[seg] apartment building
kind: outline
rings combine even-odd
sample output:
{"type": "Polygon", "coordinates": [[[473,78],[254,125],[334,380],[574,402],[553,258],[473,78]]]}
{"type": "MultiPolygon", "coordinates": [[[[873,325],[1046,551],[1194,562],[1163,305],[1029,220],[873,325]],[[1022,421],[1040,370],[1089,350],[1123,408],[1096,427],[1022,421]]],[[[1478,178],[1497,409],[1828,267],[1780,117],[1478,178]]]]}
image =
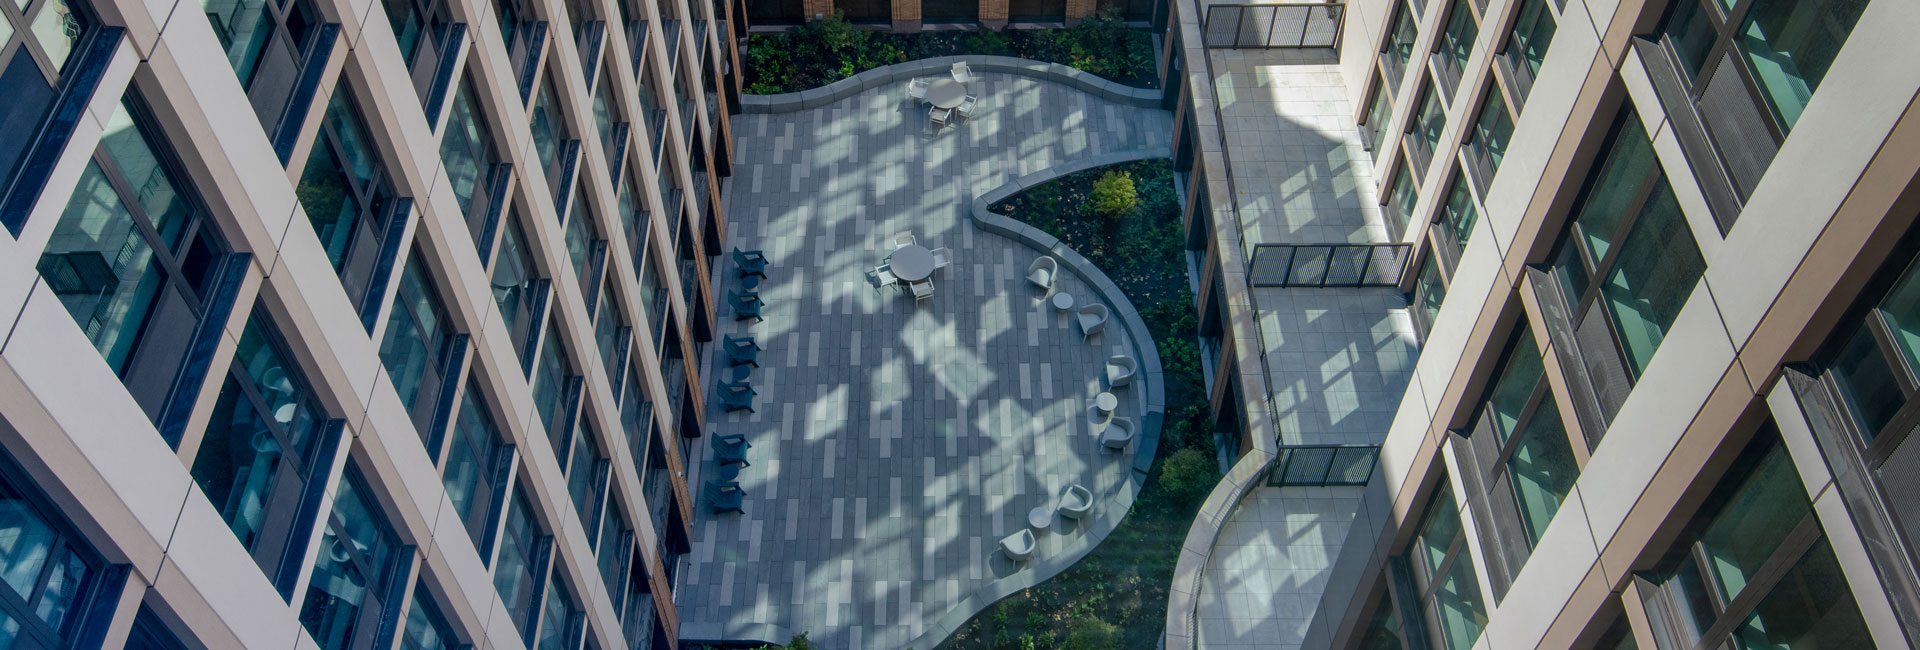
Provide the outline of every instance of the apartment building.
{"type": "Polygon", "coordinates": [[[725,228],[718,181],[730,172],[727,106],[738,101],[732,3],[601,0],[205,0],[26,0],[0,5],[0,265],[0,304],[7,324],[0,359],[0,485],[6,504],[0,646],[42,648],[677,648],[672,586],[694,504],[684,482],[683,440],[704,430],[699,364],[715,318],[708,273],[725,228]]]}
{"type": "Polygon", "coordinates": [[[1269,44],[1269,33],[1200,3],[1175,2],[1169,41],[1184,54],[1182,140],[1197,189],[1188,222],[1214,292],[1201,294],[1202,322],[1217,322],[1216,407],[1246,447],[1195,527],[1201,533],[1231,532],[1268,486],[1300,486],[1280,474],[1299,449],[1271,341],[1270,305],[1255,295],[1261,267],[1245,198],[1252,173],[1236,168],[1232,110],[1249,99],[1238,75],[1252,72],[1275,96],[1299,92],[1306,65],[1339,70],[1338,119],[1312,123],[1319,134],[1354,125],[1365,154],[1345,173],[1387,224],[1358,242],[1406,246],[1395,285],[1405,296],[1420,348],[1370,473],[1340,476],[1274,498],[1343,496],[1353,504],[1286,523],[1281,550],[1323,543],[1327,556],[1280,565],[1294,580],[1270,590],[1307,599],[1270,612],[1292,622],[1276,635],[1256,638],[1246,616],[1208,613],[1227,606],[1203,571],[1250,579],[1266,568],[1223,570],[1233,534],[1188,550],[1169,615],[1168,648],[1898,648],[1920,644],[1920,443],[1910,443],[1920,366],[1912,323],[1920,318],[1920,121],[1915,118],[1918,5],[1880,0],[1359,0],[1315,8],[1345,21],[1332,56],[1292,50],[1272,55],[1230,48],[1269,44]]]}

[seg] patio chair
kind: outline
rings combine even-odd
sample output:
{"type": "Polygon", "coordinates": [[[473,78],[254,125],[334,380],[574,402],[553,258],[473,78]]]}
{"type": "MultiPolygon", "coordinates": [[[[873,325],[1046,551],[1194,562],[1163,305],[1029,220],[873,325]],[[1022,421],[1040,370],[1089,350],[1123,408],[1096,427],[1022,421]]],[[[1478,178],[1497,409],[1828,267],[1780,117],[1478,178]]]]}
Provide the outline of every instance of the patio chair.
{"type": "Polygon", "coordinates": [[[1105,305],[1096,303],[1079,308],[1076,315],[1078,323],[1083,332],[1083,337],[1089,337],[1102,331],[1109,318],[1109,310],[1105,305]]]}
{"type": "Polygon", "coordinates": [[[1092,493],[1085,487],[1077,484],[1073,484],[1066,487],[1060,497],[1056,510],[1059,515],[1067,518],[1080,519],[1090,512],[1094,502],[1092,493]]]}
{"type": "Polygon", "coordinates": [[[931,250],[930,252],[934,262],[934,269],[944,268],[950,265],[952,261],[952,254],[949,248],[943,247],[931,250]]]}
{"type": "Polygon", "coordinates": [[[952,109],[946,109],[934,107],[929,109],[929,115],[932,126],[936,129],[942,128],[947,125],[952,113],[952,109]]]}
{"type": "Polygon", "coordinates": [[[933,295],[934,287],[931,278],[924,281],[910,284],[914,296],[916,301],[928,299],[933,295]]]}
{"type": "Polygon", "coordinates": [[[977,98],[970,95],[957,107],[956,111],[960,116],[967,119],[971,119],[974,110],[977,104],[977,98]]]}
{"type": "Polygon", "coordinates": [[[1110,388],[1117,388],[1129,385],[1137,372],[1137,362],[1128,355],[1114,355],[1107,360],[1105,372],[1108,379],[1110,388]]]}
{"type": "Polygon", "coordinates": [[[1000,540],[1000,549],[1008,559],[1017,562],[1022,562],[1031,557],[1037,546],[1035,538],[1030,529],[1022,528],[1021,530],[1000,540]]]}
{"type": "Polygon", "coordinates": [[[735,337],[731,335],[724,335],[724,345],[730,366],[748,365],[757,368],[757,352],[763,350],[752,337],[735,337]]]}
{"type": "Polygon", "coordinates": [[[971,73],[970,69],[964,61],[960,61],[952,64],[951,71],[954,80],[962,84],[969,84],[976,79],[971,73]]]}
{"type": "Polygon", "coordinates": [[[708,505],[715,514],[730,512],[745,514],[743,506],[744,492],[739,486],[737,482],[720,482],[708,481],[706,487],[708,505]]]}
{"type": "Polygon", "coordinates": [[[896,249],[915,244],[916,240],[913,234],[909,231],[903,231],[894,234],[892,238],[896,249]]]}
{"type": "Polygon", "coordinates": [[[710,445],[720,460],[721,464],[738,464],[751,465],[746,460],[746,452],[751,446],[743,437],[737,436],[713,436],[710,441],[710,445]]]}
{"type": "Polygon", "coordinates": [[[881,265],[872,270],[873,277],[874,275],[876,292],[879,288],[896,286],[899,281],[898,277],[893,274],[889,265],[881,265]]]}
{"type": "Polygon", "coordinates": [[[1132,440],[1135,434],[1134,422],[1130,418],[1122,417],[1114,417],[1102,434],[1100,440],[1104,448],[1116,450],[1123,450],[1132,440]]]}
{"type": "Polygon", "coordinates": [[[745,410],[752,414],[757,412],[753,406],[753,397],[755,393],[748,391],[722,391],[721,395],[723,406],[726,412],[745,410]]]}
{"type": "Polygon", "coordinates": [[[1026,276],[1031,283],[1047,291],[1051,291],[1055,283],[1058,267],[1058,261],[1049,256],[1041,256],[1032,263],[1027,271],[1026,276]]]}
{"type": "Polygon", "coordinates": [[[912,99],[920,101],[924,101],[930,84],[922,79],[915,78],[909,80],[907,87],[907,95],[912,99]]]}
{"type": "Polygon", "coordinates": [[[736,247],[732,252],[733,259],[738,269],[738,277],[757,276],[764,279],[767,277],[764,272],[767,261],[762,251],[758,250],[743,251],[736,247]]]}
{"type": "Polygon", "coordinates": [[[734,392],[743,391],[753,395],[757,395],[757,391],[752,388],[749,381],[729,381],[722,378],[719,382],[719,386],[722,391],[732,391],[734,392]]]}
{"type": "Polygon", "coordinates": [[[756,293],[743,293],[729,289],[729,303],[735,311],[736,321],[750,319],[761,320],[761,308],[764,303],[756,293]]]}

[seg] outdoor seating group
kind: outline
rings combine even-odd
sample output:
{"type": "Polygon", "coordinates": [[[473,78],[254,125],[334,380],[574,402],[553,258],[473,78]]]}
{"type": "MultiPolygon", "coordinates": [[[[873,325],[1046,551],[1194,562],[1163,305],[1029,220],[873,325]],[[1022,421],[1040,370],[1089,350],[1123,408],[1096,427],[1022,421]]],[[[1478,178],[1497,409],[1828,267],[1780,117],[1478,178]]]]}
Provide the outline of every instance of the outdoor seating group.
{"type": "Polygon", "coordinates": [[[1088,488],[1078,484],[1073,484],[1065,487],[1052,505],[1035,508],[1030,514],[1029,527],[1024,527],[1018,531],[1001,539],[999,545],[1001,552],[1014,562],[1022,562],[1032,557],[1037,549],[1037,532],[1045,532],[1056,517],[1078,520],[1085,518],[1091,511],[1095,503],[1094,496],[1088,488]]]}
{"type": "Polygon", "coordinates": [[[735,321],[750,320],[758,321],[762,319],[761,308],[765,304],[758,291],[759,280],[766,279],[766,270],[767,260],[763,252],[758,250],[745,251],[735,248],[732,252],[741,286],[740,290],[729,290],[728,295],[729,304],[735,312],[735,321]]]}
{"type": "Polygon", "coordinates": [[[911,98],[929,105],[928,114],[931,126],[937,131],[956,117],[971,118],[979,99],[970,94],[971,83],[976,79],[965,62],[955,62],[950,69],[951,78],[940,78],[930,81],[916,78],[908,81],[907,94],[911,98]]]}
{"type": "Polygon", "coordinates": [[[929,250],[919,245],[914,235],[909,230],[894,234],[892,241],[894,248],[884,262],[872,270],[876,288],[905,286],[914,296],[917,301],[931,298],[935,289],[931,277],[933,271],[950,266],[953,259],[951,250],[944,247],[929,250]]]}

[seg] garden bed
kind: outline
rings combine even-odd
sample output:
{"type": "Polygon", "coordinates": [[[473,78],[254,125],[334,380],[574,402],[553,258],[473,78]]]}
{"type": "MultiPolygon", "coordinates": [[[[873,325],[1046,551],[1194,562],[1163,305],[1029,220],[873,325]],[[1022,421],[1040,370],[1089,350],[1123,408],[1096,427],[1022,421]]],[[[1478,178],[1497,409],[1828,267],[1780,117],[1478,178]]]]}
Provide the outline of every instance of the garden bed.
{"type": "Polygon", "coordinates": [[[1158,72],[1148,31],[1128,27],[1115,13],[1103,13],[1068,29],[933,31],[908,34],[862,30],[847,22],[837,13],[785,32],[750,34],[746,55],[746,94],[790,93],[821,87],[870,69],[911,60],[960,55],[1000,55],[1061,64],[1126,85],[1141,88],[1157,88],[1158,72]]]}
{"type": "MultiPolygon", "coordinates": [[[[1200,505],[1218,478],[1204,384],[1194,339],[1196,322],[1181,241],[1180,207],[1169,160],[1148,160],[1070,174],[1025,191],[991,207],[992,211],[1023,221],[1061,240],[1099,266],[1140,310],[1162,359],[1168,412],[1154,465],[1128,517],[1093,551],[1065,571],[1035,587],[1014,594],[977,614],[939,647],[950,650],[1153,648],[1163,633],[1169,587],[1182,543],[1200,505]],[[1125,173],[1132,182],[1136,206],[1109,216],[1094,211],[1096,181],[1114,172],[1125,173]]],[[[1097,198],[1111,200],[1111,190],[1097,198]]]]}

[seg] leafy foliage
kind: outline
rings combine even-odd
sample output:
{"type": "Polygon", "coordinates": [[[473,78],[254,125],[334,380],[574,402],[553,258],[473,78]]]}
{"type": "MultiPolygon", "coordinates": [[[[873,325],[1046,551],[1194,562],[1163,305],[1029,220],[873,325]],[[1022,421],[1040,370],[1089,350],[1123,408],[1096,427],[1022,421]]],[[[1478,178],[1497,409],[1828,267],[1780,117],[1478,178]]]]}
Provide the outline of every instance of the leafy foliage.
{"type": "Polygon", "coordinates": [[[1120,631],[1116,626],[1091,616],[1077,618],[1071,623],[1066,645],[1067,650],[1118,650],[1122,648],[1120,631]]]}
{"type": "Polygon", "coordinates": [[[1159,479],[1160,486],[1176,497],[1189,500],[1202,496],[1220,479],[1216,462],[1202,455],[1198,450],[1191,448],[1184,448],[1177,451],[1166,460],[1159,479]]]}
{"type": "Polygon", "coordinates": [[[1126,215],[1134,211],[1138,204],[1138,198],[1132,176],[1123,171],[1109,171],[1093,183],[1089,206],[1093,212],[1110,217],[1118,217],[1126,215]]]}
{"type": "Polygon", "coordinates": [[[1070,29],[1019,30],[937,31],[908,34],[870,31],[854,26],[839,10],[786,32],[750,34],[746,59],[748,94],[778,94],[819,87],[873,68],[911,60],[958,55],[999,55],[1058,63],[1129,85],[1148,88],[1157,87],[1158,75],[1149,33],[1127,26],[1116,11],[1103,12],[1070,29]]]}

